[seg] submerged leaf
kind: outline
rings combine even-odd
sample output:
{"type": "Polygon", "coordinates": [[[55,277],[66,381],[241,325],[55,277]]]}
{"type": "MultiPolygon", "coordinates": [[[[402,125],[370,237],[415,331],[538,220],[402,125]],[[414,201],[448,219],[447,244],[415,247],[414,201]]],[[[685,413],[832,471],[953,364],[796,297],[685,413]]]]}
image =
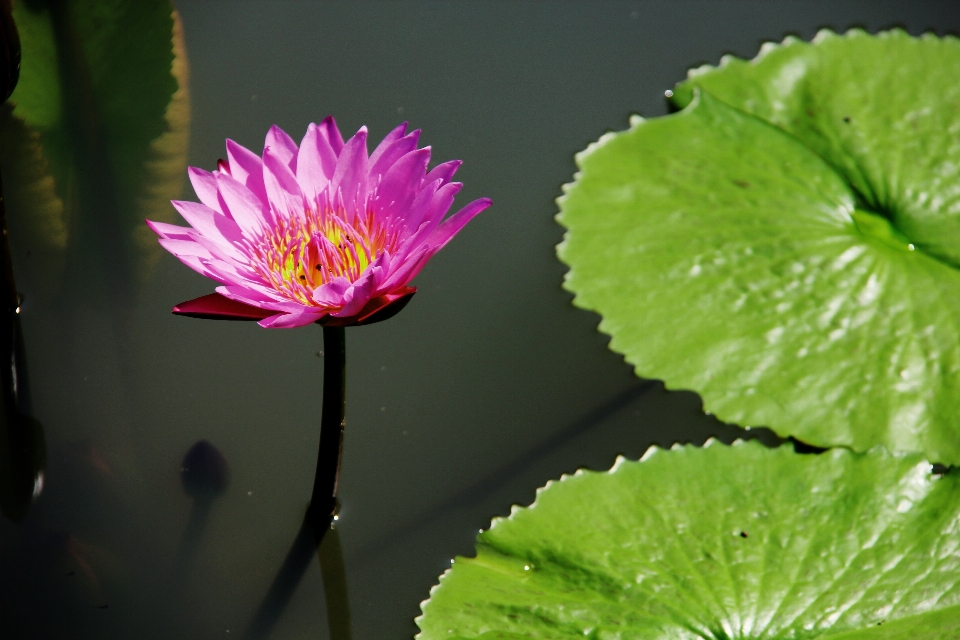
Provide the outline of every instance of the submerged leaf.
{"type": "Polygon", "coordinates": [[[12,238],[11,249],[19,265],[29,260],[32,270],[42,280],[54,279],[63,267],[63,251],[66,247],[68,235],[63,200],[57,195],[53,179],[48,170],[49,166],[38,134],[13,113],[10,104],[0,105],[0,163],[3,179],[3,194],[9,233],[12,238]]]}
{"type": "Polygon", "coordinates": [[[15,115],[38,133],[58,198],[67,204],[71,244],[96,242],[108,256],[118,286],[127,286],[137,272],[143,276],[160,253],[154,244],[146,243],[145,216],[173,218],[168,201],[182,190],[189,123],[189,105],[186,86],[187,71],[179,20],[168,0],[66,0],[59,2],[17,2],[14,14],[21,32],[23,62],[20,82],[12,97],[15,115]]]}
{"type": "MultiPolygon", "coordinates": [[[[180,197],[186,175],[190,122],[189,75],[182,25],[178,12],[174,12],[173,45],[174,57],[171,71],[179,86],[165,109],[166,131],[150,142],[144,165],[144,173],[136,199],[136,214],[142,221],[147,219],[164,222],[174,222],[177,217],[170,201],[180,197]]],[[[146,280],[162,254],[157,244],[155,234],[144,224],[137,223],[133,229],[132,240],[137,253],[140,257],[139,274],[141,281],[146,280]]]]}
{"type": "Polygon", "coordinates": [[[705,447],[676,447],[671,452],[652,448],[639,463],[621,459],[608,473],[581,471],[546,485],[530,508],[517,508],[479,535],[476,558],[457,558],[423,606],[418,640],[495,638],[555,640],[578,638],[715,639],[900,639],[929,640],[954,638],[960,627],[960,477],[930,475],[930,465],[917,455],[893,456],[878,448],[861,455],[841,448],[819,455],[800,455],[788,447],[768,449],[754,441],[729,447],[712,442],[705,447]]]}
{"type": "Polygon", "coordinates": [[[703,396],[705,408],[725,421],[768,428],[818,446],[847,445],[860,452],[880,443],[894,450],[921,451],[935,462],[960,463],[960,416],[954,405],[960,391],[960,272],[956,267],[960,235],[960,85],[953,76],[960,65],[960,40],[910,37],[897,31],[875,37],[857,32],[847,36],[821,35],[815,45],[791,40],[749,63],[727,58],[720,69],[698,70],[674,95],[683,112],[663,118],[636,121],[628,131],[609,135],[577,157],[581,171],[560,202],[559,221],[569,229],[558,255],[572,267],[565,280],[579,306],[600,312],[613,349],[624,354],[640,376],[662,378],[670,387],[694,389],[703,396]]]}

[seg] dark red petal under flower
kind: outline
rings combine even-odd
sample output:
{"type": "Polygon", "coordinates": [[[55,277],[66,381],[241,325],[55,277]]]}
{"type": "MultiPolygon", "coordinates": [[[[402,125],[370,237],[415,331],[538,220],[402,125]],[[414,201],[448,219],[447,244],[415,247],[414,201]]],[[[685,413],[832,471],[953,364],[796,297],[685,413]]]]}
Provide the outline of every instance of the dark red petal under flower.
{"type": "MultiPolygon", "coordinates": [[[[279,312],[249,305],[227,298],[217,293],[213,293],[181,303],[173,307],[172,312],[177,315],[207,319],[242,321],[258,321],[277,314],[279,312]]],[[[326,316],[316,323],[321,325],[339,327],[367,325],[391,318],[404,308],[416,291],[416,287],[404,287],[391,293],[372,299],[355,315],[343,318],[326,316]]]]}

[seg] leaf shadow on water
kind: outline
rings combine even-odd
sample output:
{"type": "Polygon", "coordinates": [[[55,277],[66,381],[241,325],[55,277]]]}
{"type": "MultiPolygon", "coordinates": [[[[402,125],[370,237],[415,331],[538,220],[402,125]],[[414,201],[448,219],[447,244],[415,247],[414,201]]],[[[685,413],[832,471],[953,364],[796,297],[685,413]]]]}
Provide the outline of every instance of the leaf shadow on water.
{"type": "MultiPolygon", "coordinates": [[[[640,379],[571,421],[540,443],[518,454],[513,458],[454,494],[373,540],[352,554],[350,560],[358,566],[364,566],[374,562],[396,545],[426,529],[433,523],[447,516],[454,511],[476,508],[493,496],[513,485],[537,463],[564,450],[580,438],[589,435],[651,393],[664,392],[662,383],[658,380],[640,379]]],[[[712,436],[725,443],[730,443],[737,439],[755,439],[770,447],[779,446],[783,441],[767,428],[744,429],[735,425],[723,423],[712,417],[699,415],[709,423],[709,432],[698,430],[689,434],[693,441],[701,441],[712,436]]],[[[647,444],[657,444],[668,447],[674,442],[659,442],[656,436],[647,444]]],[[[553,476],[546,476],[535,486],[541,486],[553,476]]]]}

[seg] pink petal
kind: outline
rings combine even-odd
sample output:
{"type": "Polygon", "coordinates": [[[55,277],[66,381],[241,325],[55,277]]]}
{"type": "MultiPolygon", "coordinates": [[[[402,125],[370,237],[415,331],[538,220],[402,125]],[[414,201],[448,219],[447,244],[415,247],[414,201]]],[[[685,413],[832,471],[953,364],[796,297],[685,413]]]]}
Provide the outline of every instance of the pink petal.
{"type": "MultiPolygon", "coordinates": [[[[405,263],[412,258],[407,257],[430,239],[443,217],[449,209],[456,195],[462,187],[462,183],[447,183],[441,187],[433,194],[431,198],[425,205],[419,197],[410,208],[409,221],[411,227],[414,220],[421,220],[418,229],[406,238],[401,237],[402,244],[397,252],[397,259],[405,263]]],[[[416,274],[408,275],[404,283],[412,279],[416,274]]],[[[435,252],[431,251],[427,258],[435,252]]],[[[391,283],[396,281],[391,277],[391,283]]]]}
{"type": "Polygon", "coordinates": [[[356,314],[372,298],[377,286],[383,279],[384,274],[389,264],[389,257],[386,252],[382,252],[372,264],[368,265],[361,275],[343,294],[344,307],[332,315],[339,317],[346,317],[356,314]]]}
{"type": "MultiPolygon", "coordinates": [[[[240,265],[227,261],[218,260],[214,261],[207,261],[206,265],[209,271],[215,275],[217,280],[228,287],[239,287],[245,290],[256,292],[256,296],[252,294],[241,301],[253,304],[255,300],[270,300],[278,303],[282,303],[288,300],[284,295],[265,282],[255,273],[251,271],[244,265],[240,265]]],[[[290,301],[291,304],[299,305],[299,303],[290,301]]]]}
{"type": "Polygon", "coordinates": [[[397,141],[404,137],[408,123],[404,122],[389,132],[377,146],[370,155],[369,159],[370,167],[375,166],[378,159],[381,155],[397,141]]]}
{"type": "Polygon", "coordinates": [[[324,318],[319,322],[324,326],[355,326],[371,324],[391,318],[404,308],[416,292],[416,288],[410,287],[405,287],[389,294],[379,296],[370,300],[358,313],[353,316],[341,318],[330,316],[324,318]]]}
{"type": "Polygon", "coordinates": [[[410,205],[404,217],[404,226],[399,237],[401,243],[419,231],[424,214],[429,208],[437,191],[442,184],[439,179],[425,185],[419,192],[414,200],[410,205]]]}
{"type": "Polygon", "coordinates": [[[202,204],[188,201],[172,201],[173,206],[193,229],[202,236],[219,247],[225,254],[238,257],[242,255],[234,244],[243,241],[243,233],[238,225],[228,217],[209,208],[202,204]]]}
{"type": "Polygon", "coordinates": [[[327,313],[324,311],[305,310],[302,311],[271,316],[257,323],[262,327],[267,328],[295,328],[311,324],[321,319],[327,313]]]}
{"type": "Polygon", "coordinates": [[[377,211],[382,221],[392,218],[401,217],[409,210],[411,204],[418,193],[425,174],[430,155],[430,147],[425,147],[406,154],[389,169],[377,189],[376,203],[381,203],[377,211]]]}
{"type": "Polygon", "coordinates": [[[462,161],[458,160],[453,160],[439,164],[430,171],[425,178],[425,183],[431,182],[434,180],[441,180],[444,184],[450,181],[458,169],[462,165],[462,161]]]}
{"type": "Polygon", "coordinates": [[[418,267],[425,258],[428,259],[434,253],[429,251],[429,247],[425,245],[420,245],[413,252],[406,256],[395,272],[391,274],[382,282],[378,288],[378,292],[389,292],[407,284],[415,276],[415,270],[419,271],[418,267]]]}
{"type": "Polygon", "coordinates": [[[215,176],[210,172],[194,167],[188,167],[188,175],[195,192],[202,203],[214,210],[222,213],[215,176]]]}
{"type": "Polygon", "coordinates": [[[342,307],[344,294],[350,286],[349,280],[344,277],[338,277],[314,290],[313,297],[314,301],[318,304],[327,307],[342,307]]]}
{"type": "Polygon", "coordinates": [[[296,144],[290,136],[277,126],[273,125],[268,132],[265,141],[264,152],[270,151],[274,156],[287,165],[292,172],[296,172],[296,160],[298,152],[298,148],[296,144]]]}
{"type": "Polygon", "coordinates": [[[434,252],[441,249],[471,220],[478,214],[492,205],[492,200],[488,198],[481,198],[468,204],[442,223],[439,226],[427,240],[428,244],[434,248],[434,252]]]}
{"type": "Polygon", "coordinates": [[[159,236],[166,239],[191,239],[189,234],[190,228],[159,222],[145,220],[146,225],[159,236]]]}
{"type": "Polygon", "coordinates": [[[229,174],[246,187],[260,200],[266,201],[266,192],[264,184],[262,162],[260,156],[229,139],[226,142],[227,155],[231,169],[229,174]]]}
{"type": "Polygon", "coordinates": [[[302,304],[272,296],[272,292],[253,285],[228,284],[216,288],[217,293],[232,300],[260,308],[275,311],[293,311],[305,307],[302,304]]]}
{"type": "Polygon", "coordinates": [[[305,208],[305,203],[297,179],[287,165],[268,148],[264,152],[263,160],[264,164],[264,177],[269,203],[285,217],[299,217],[303,215],[305,208]]]}
{"type": "Polygon", "coordinates": [[[462,183],[456,182],[449,182],[441,187],[437,192],[430,204],[424,209],[422,221],[434,226],[438,225],[449,210],[456,196],[462,188],[462,183]]]}
{"type": "Polygon", "coordinates": [[[302,141],[298,153],[296,178],[304,195],[311,204],[315,203],[318,196],[327,185],[335,170],[337,162],[337,156],[317,125],[311,123],[308,127],[307,132],[302,141]]]}
{"type": "Polygon", "coordinates": [[[228,215],[236,222],[246,235],[254,237],[260,234],[264,224],[272,222],[272,216],[266,208],[265,203],[259,199],[246,187],[233,178],[222,173],[217,175],[218,188],[227,210],[223,212],[228,215]]]}
{"type": "Polygon", "coordinates": [[[320,136],[329,146],[336,156],[340,155],[344,147],[344,142],[333,116],[327,116],[320,124],[318,128],[320,136]]]}
{"type": "Polygon", "coordinates": [[[336,317],[345,317],[354,315],[370,300],[374,288],[372,277],[359,278],[351,287],[344,297],[345,303],[342,309],[336,313],[330,314],[336,317]]]}
{"type": "Polygon", "coordinates": [[[410,249],[417,246],[430,236],[449,209],[453,202],[456,195],[462,187],[461,183],[452,182],[444,185],[435,193],[431,201],[422,209],[420,226],[414,235],[406,241],[406,246],[410,249]]]}
{"type": "Polygon", "coordinates": [[[424,222],[417,228],[413,230],[404,229],[404,235],[407,237],[402,237],[398,247],[395,251],[393,263],[395,268],[399,268],[402,264],[408,260],[407,256],[420,247],[424,245],[423,241],[431,232],[432,228],[428,223],[424,222]]]}
{"type": "Polygon", "coordinates": [[[193,231],[190,238],[203,247],[216,259],[227,263],[246,263],[247,257],[242,248],[234,246],[227,242],[217,239],[211,239],[198,232],[193,231]]]}
{"type": "MultiPolygon", "coordinates": [[[[414,253],[410,260],[410,269],[406,272],[403,284],[407,284],[415,278],[436,252],[436,250],[426,245],[422,245],[423,252],[418,251],[414,253]]],[[[399,284],[392,284],[392,288],[398,286],[399,284]]]]}
{"type": "Polygon", "coordinates": [[[359,196],[365,196],[367,172],[367,152],[366,147],[367,131],[366,126],[362,128],[347,142],[339,156],[336,169],[329,188],[331,194],[335,196],[339,192],[342,196],[345,204],[355,205],[359,196]]]}
{"type": "Polygon", "coordinates": [[[160,238],[159,242],[161,246],[175,256],[179,258],[187,256],[196,257],[200,257],[209,260],[215,259],[209,250],[194,240],[184,240],[178,239],[160,238]]]}
{"type": "MultiPolygon", "coordinates": [[[[369,174],[371,180],[375,185],[377,176],[382,176],[387,173],[392,166],[401,158],[416,149],[419,134],[419,130],[417,130],[394,143],[387,148],[382,150],[381,154],[375,159],[371,155],[369,174]]],[[[378,148],[380,151],[382,144],[378,148]]]]}
{"type": "Polygon", "coordinates": [[[176,255],[177,259],[190,268],[200,274],[217,282],[224,282],[221,278],[208,267],[211,261],[199,256],[183,254],[181,255],[176,255]]]}

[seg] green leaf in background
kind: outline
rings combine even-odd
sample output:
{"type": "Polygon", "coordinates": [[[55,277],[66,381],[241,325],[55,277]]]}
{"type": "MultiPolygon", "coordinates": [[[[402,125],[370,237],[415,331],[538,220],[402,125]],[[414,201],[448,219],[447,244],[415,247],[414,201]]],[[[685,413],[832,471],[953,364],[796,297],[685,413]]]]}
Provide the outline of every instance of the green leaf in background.
{"type": "MultiPolygon", "coordinates": [[[[155,242],[147,243],[144,217],[172,218],[169,200],[180,195],[185,173],[189,112],[186,82],[187,69],[179,20],[168,0],[20,0],[13,9],[22,44],[22,68],[19,85],[10,100],[15,105],[13,116],[39,136],[37,143],[49,164],[49,176],[42,179],[54,186],[54,193],[43,200],[60,199],[71,246],[98,243],[100,250],[111,256],[110,269],[117,285],[126,286],[136,273],[143,277],[160,254],[155,242]]],[[[11,211],[11,226],[17,226],[17,217],[47,220],[28,209],[11,211]]],[[[4,156],[17,155],[17,149],[6,151],[4,156]]],[[[78,255],[90,251],[77,248],[78,255]]]]}
{"type": "Polygon", "coordinates": [[[884,35],[821,36],[815,45],[791,40],[781,48],[768,48],[758,63],[728,60],[720,70],[699,72],[674,95],[686,110],[663,118],[633,121],[630,130],[606,136],[577,157],[581,172],[560,201],[559,221],[569,230],[558,254],[571,267],[565,285],[576,294],[575,304],[602,314],[601,328],[641,376],[662,378],[668,386],[700,392],[706,409],[726,421],[772,429],[818,446],[847,445],[861,452],[881,443],[892,450],[920,451],[933,461],[960,464],[960,323],[960,273],[949,253],[960,248],[960,81],[960,40],[910,37],[894,31],[884,35]]]}
{"type": "Polygon", "coordinates": [[[947,640],[960,632],[960,476],[934,476],[919,454],[890,455],[879,447],[861,455],[841,448],[818,455],[800,455],[787,446],[769,450],[755,441],[726,446],[713,441],[703,448],[687,446],[665,451],[654,447],[638,462],[619,460],[609,472],[580,471],[542,488],[531,508],[517,508],[479,535],[476,558],[458,558],[423,605],[418,640],[518,638],[552,640],[579,638],[709,639],[947,640]]]}

